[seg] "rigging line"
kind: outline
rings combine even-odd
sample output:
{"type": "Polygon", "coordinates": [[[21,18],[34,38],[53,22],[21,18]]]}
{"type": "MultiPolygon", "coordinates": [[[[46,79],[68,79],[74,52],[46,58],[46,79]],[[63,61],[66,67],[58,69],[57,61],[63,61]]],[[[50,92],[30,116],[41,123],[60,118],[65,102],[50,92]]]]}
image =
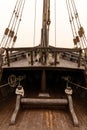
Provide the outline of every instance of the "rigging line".
{"type": "MultiPolygon", "coordinates": [[[[76,7],[74,0],[71,0],[72,7],[74,12],[75,18],[76,19],[76,22],[79,30],[81,28],[81,23],[80,22],[79,16],[76,7]]],[[[84,43],[83,44],[85,44],[86,47],[86,43],[85,43],[85,40],[83,35],[83,41],[84,43]]],[[[84,34],[84,35],[86,35],[84,34]]],[[[84,45],[83,46],[84,46],[84,45]]]]}
{"type": "MultiPolygon", "coordinates": [[[[75,16],[76,22],[79,30],[81,27],[81,25],[78,13],[76,7],[74,0],[71,0],[72,5],[75,16]]],[[[83,47],[87,45],[86,44],[85,41],[86,43],[84,36],[83,37],[83,47]]],[[[85,35],[85,34],[84,33],[84,35],[85,35]]]]}
{"type": "Polygon", "coordinates": [[[4,47],[3,46],[6,36],[4,35],[1,41],[0,46],[0,47],[4,47]]]}
{"type": "Polygon", "coordinates": [[[20,0],[17,0],[13,11],[10,21],[8,27],[9,28],[11,22],[16,9],[18,4],[20,0]]]}
{"type": "Polygon", "coordinates": [[[22,16],[25,3],[25,0],[24,1],[22,7],[20,14],[20,19],[19,17],[18,25],[16,29],[16,34],[17,34],[19,26],[19,25],[21,21],[22,16]]]}
{"type": "Polygon", "coordinates": [[[35,0],[35,9],[34,22],[34,29],[33,42],[33,46],[35,46],[36,34],[36,16],[37,12],[36,14],[37,8],[37,0],[35,0]]]}
{"type": "Polygon", "coordinates": [[[16,20],[14,24],[13,29],[14,30],[19,16],[21,8],[23,1],[24,0],[22,0],[19,6],[19,8],[18,8],[15,16],[17,17],[15,18],[16,20]]]}
{"type": "Polygon", "coordinates": [[[75,17],[78,29],[79,28],[80,28],[81,25],[80,22],[78,14],[75,3],[74,4],[74,0],[71,0],[71,3],[72,7],[75,17]]]}
{"type": "Polygon", "coordinates": [[[74,29],[76,35],[77,37],[77,33],[74,21],[74,19],[71,8],[69,0],[68,1],[69,8],[71,15],[72,21],[74,29]]]}
{"type": "Polygon", "coordinates": [[[81,25],[78,13],[76,7],[74,0],[70,1],[72,2],[73,8],[75,12],[75,15],[78,19],[79,28],[81,25]]]}
{"type": "Polygon", "coordinates": [[[87,48],[87,44],[86,46],[87,40],[85,35],[83,35],[83,39],[85,46],[85,48],[87,48]]]}
{"type": "Polygon", "coordinates": [[[84,44],[83,38],[80,38],[82,45],[82,50],[84,47],[85,49],[84,44]]]}
{"type": "MultiPolygon", "coordinates": [[[[78,29],[82,28],[81,27],[81,25],[78,13],[76,7],[74,0],[70,1],[72,2],[73,9],[75,10],[75,16],[77,23],[78,29]]],[[[87,47],[86,43],[87,41],[85,34],[83,34],[83,40],[86,47],[87,47]]]]}
{"type": "MultiPolygon", "coordinates": [[[[17,35],[19,27],[21,20],[22,16],[25,3],[25,0],[24,0],[21,11],[20,16],[20,17],[17,28],[16,27],[16,32],[15,35],[17,39],[17,35]]],[[[15,42],[14,43],[14,38],[13,41],[12,47],[13,47],[15,42]]]]}
{"type": "MultiPolygon", "coordinates": [[[[73,20],[72,21],[75,33],[76,36],[78,36],[78,35],[75,24],[74,17],[73,17],[71,8],[69,0],[68,0],[69,4],[70,11],[73,18],[73,20]]],[[[81,48],[81,44],[79,40],[79,44],[81,48]]]]}
{"type": "MultiPolygon", "coordinates": [[[[66,2],[68,13],[70,21],[72,33],[73,35],[74,40],[75,39],[77,35],[77,33],[74,22],[73,19],[74,21],[73,17],[70,5],[69,0],[66,0],[66,2]]],[[[80,47],[81,45],[81,43],[79,42],[80,47]]],[[[78,45],[77,44],[77,46],[78,46],[78,45]]]]}
{"type": "MultiPolygon", "coordinates": [[[[76,86],[77,87],[82,89],[87,90],[87,88],[80,85],[72,82],[68,80],[69,83],[76,86]]],[[[74,86],[73,85],[73,87],[74,87],[74,86]]]]}
{"type": "Polygon", "coordinates": [[[57,4],[56,0],[54,2],[54,6],[55,12],[54,10],[55,15],[54,13],[55,19],[55,48],[56,46],[56,2],[57,4]]]}
{"type": "Polygon", "coordinates": [[[83,36],[85,40],[86,44],[87,42],[87,40],[85,34],[83,36]]]}
{"type": "Polygon", "coordinates": [[[17,7],[16,5],[14,12],[13,10],[14,13],[12,18],[12,22],[11,20],[12,23],[13,21],[12,26],[10,22],[9,28],[11,26],[11,30],[10,28],[9,32],[5,46],[5,48],[7,44],[9,39],[11,39],[11,33],[15,34],[14,33],[13,26],[14,26],[17,16],[17,11],[20,5],[20,0],[19,1],[17,4],[17,7]],[[16,8],[17,8],[17,9],[16,10],[16,8]]]}
{"type": "MultiPolygon", "coordinates": [[[[13,16],[15,12],[15,10],[17,6],[19,0],[17,0],[12,14],[10,21],[7,28],[9,29],[9,27],[11,23],[13,16]]],[[[3,43],[2,43],[6,35],[5,36],[5,31],[0,44],[1,47],[1,43],[3,47],[3,43]]]]}
{"type": "Polygon", "coordinates": [[[68,1],[66,0],[66,4],[69,17],[70,25],[71,23],[71,28],[73,36],[74,38],[74,30],[73,29],[71,17],[68,5],[68,1]]]}
{"type": "MultiPolygon", "coordinates": [[[[72,30],[72,34],[73,34],[73,40],[75,39],[76,36],[75,36],[74,28],[73,28],[72,20],[74,20],[72,19],[71,12],[70,12],[69,5],[68,5],[68,0],[66,0],[66,6],[67,6],[68,15],[69,15],[69,21],[70,21],[71,29],[72,30]]],[[[78,47],[78,45],[76,45],[78,47]]],[[[75,42],[73,41],[73,42],[75,42]]]]}
{"type": "MultiPolygon", "coordinates": [[[[15,22],[13,28],[14,32],[14,36],[15,35],[16,26],[19,26],[16,24],[19,24],[20,18],[19,20],[20,15],[23,2],[23,0],[22,0],[16,13],[16,17],[15,22]]],[[[10,41],[10,47],[12,47],[11,43],[12,39],[13,38],[14,39],[13,37],[15,36],[12,37],[12,38],[11,37],[9,43],[10,41]]],[[[12,42],[12,44],[13,44],[13,43],[12,42]]]]}
{"type": "MultiPolygon", "coordinates": [[[[15,17],[17,13],[15,8],[14,16],[12,17],[13,19],[13,23],[12,23],[10,31],[13,31],[12,30],[12,28],[14,24],[16,18],[15,17]]],[[[5,48],[7,45],[9,40],[9,36],[11,39],[10,34],[10,32],[9,33],[5,44],[5,48]]],[[[20,0],[16,8],[18,9],[20,4],[20,0]]],[[[11,24],[11,23],[10,22],[10,24],[11,24]]],[[[9,25],[9,27],[10,27],[10,26],[9,25]]],[[[8,44],[8,46],[9,46],[9,45],[8,44]]]]}
{"type": "MultiPolygon", "coordinates": [[[[15,15],[13,19],[13,23],[12,23],[10,31],[12,31],[13,31],[14,34],[14,29],[16,27],[14,27],[19,16],[19,10],[22,3],[22,0],[20,0],[18,4],[18,6],[16,10],[15,15]],[[17,15],[17,13],[18,13],[18,14],[17,15]]],[[[10,32],[9,33],[5,46],[6,47],[7,46],[8,47],[10,46],[6,44],[8,44],[8,41],[10,45],[10,43],[12,39],[11,35],[10,37],[10,32]]]]}
{"type": "Polygon", "coordinates": [[[23,0],[20,0],[20,2],[15,13],[15,15],[12,26],[11,25],[11,30],[15,31],[14,30],[16,25],[19,15],[22,4],[23,0]]]}
{"type": "Polygon", "coordinates": [[[73,33],[73,37],[75,37],[77,34],[76,29],[74,23],[74,17],[73,17],[70,5],[69,0],[68,0],[67,5],[69,14],[71,27],[73,33]]]}
{"type": "MultiPolygon", "coordinates": [[[[81,25],[78,13],[76,7],[74,0],[71,0],[72,6],[75,16],[76,22],[79,30],[81,27],[81,25]]],[[[86,44],[87,40],[86,41],[85,37],[86,39],[85,34],[83,34],[83,45],[84,43],[83,47],[86,46],[87,46],[86,44]]]]}
{"type": "MultiPolygon", "coordinates": [[[[74,33],[72,22],[71,16],[68,5],[68,1],[66,0],[66,4],[69,17],[69,21],[70,23],[73,36],[73,39],[75,38],[74,33]]],[[[75,46],[78,48],[78,45],[75,46]]],[[[75,41],[73,41],[73,42],[74,42],[75,41]]]]}

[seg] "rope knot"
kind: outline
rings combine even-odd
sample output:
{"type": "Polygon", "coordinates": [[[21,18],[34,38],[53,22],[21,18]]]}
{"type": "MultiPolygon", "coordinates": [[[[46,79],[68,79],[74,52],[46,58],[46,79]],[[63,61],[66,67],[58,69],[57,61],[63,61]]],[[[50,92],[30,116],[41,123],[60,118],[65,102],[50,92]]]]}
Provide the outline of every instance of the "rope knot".
{"type": "Polygon", "coordinates": [[[19,86],[17,87],[15,92],[17,95],[21,95],[23,98],[24,94],[24,90],[22,86],[21,85],[17,85],[19,86]]]}
{"type": "Polygon", "coordinates": [[[73,91],[72,91],[71,87],[67,87],[65,90],[65,93],[68,95],[72,95],[73,91]]]}

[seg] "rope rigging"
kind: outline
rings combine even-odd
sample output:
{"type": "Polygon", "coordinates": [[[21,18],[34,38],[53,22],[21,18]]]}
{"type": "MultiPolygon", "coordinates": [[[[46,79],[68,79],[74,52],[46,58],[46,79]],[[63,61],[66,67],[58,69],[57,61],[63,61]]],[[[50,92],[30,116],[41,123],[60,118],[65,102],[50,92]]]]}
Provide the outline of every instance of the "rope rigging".
{"type": "MultiPolygon", "coordinates": [[[[6,28],[2,39],[0,45],[0,47],[8,48],[8,47],[12,48],[14,45],[16,41],[17,37],[17,35],[19,27],[21,20],[24,7],[25,1],[26,0],[17,0],[15,6],[9,23],[7,28],[6,28]]],[[[79,48],[83,49],[87,47],[87,44],[86,46],[87,40],[85,34],[84,29],[81,25],[78,13],[76,7],[74,0],[66,0],[66,2],[69,18],[70,23],[73,36],[73,40],[74,44],[76,47],[81,47],[79,48]]],[[[43,26],[44,26],[42,35],[45,31],[46,36],[43,35],[42,41],[43,44],[47,43],[48,45],[49,41],[49,33],[50,17],[50,0],[47,3],[47,5],[45,3],[43,4],[47,6],[47,7],[44,7],[48,9],[47,10],[45,9],[45,13],[48,13],[45,15],[44,13],[44,16],[43,21],[44,21],[45,21],[46,25],[46,31],[45,28],[44,30],[45,26],[44,22],[43,22],[43,26]],[[44,42],[43,40],[44,38],[45,40],[44,42]],[[48,39],[47,37],[48,35],[48,39]]],[[[34,26],[34,30],[33,45],[35,45],[35,41],[36,25],[36,8],[37,0],[35,0],[35,9],[34,26]]],[[[56,45],[56,0],[54,2],[55,9],[54,13],[55,17],[55,47],[56,45]]]]}
{"type": "Polygon", "coordinates": [[[80,47],[81,49],[85,49],[87,47],[86,44],[87,41],[83,27],[81,25],[78,13],[76,7],[74,0],[66,0],[66,2],[68,13],[71,26],[73,36],[73,40],[74,44],[76,47],[80,47]]]}
{"type": "Polygon", "coordinates": [[[14,33],[16,26],[17,21],[19,16],[19,12],[22,2],[23,1],[19,1],[18,7],[16,12],[15,13],[11,27],[8,37],[6,43],[7,48],[8,47],[10,46],[9,43],[11,43],[12,38],[14,37],[14,33]],[[7,45],[8,42],[8,46],[7,45]]]}
{"type": "Polygon", "coordinates": [[[70,1],[72,2],[72,6],[74,13],[76,21],[78,28],[78,34],[80,38],[83,37],[84,46],[87,47],[86,44],[87,41],[86,38],[85,34],[84,29],[81,25],[79,17],[75,4],[74,0],[70,1]]]}
{"type": "MultiPolygon", "coordinates": [[[[78,44],[77,44],[79,41],[79,38],[77,33],[76,26],[74,20],[73,11],[72,13],[71,6],[69,0],[66,0],[67,9],[68,11],[69,19],[70,23],[73,36],[73,39],[74,45],[78,47],[78,44]]],[[[81,43],[79,43],[79,44],[80,44],[81,43]]]]}
{"type": "Polygon", "coordinates": [[[25,2],[25,0],[17,0],[12,14],[10,21],[7,28],[5,30],[4,35],[1,41],[0,47],[5,47],[5,48],[9,47],[13,47],[15,42],[16,42],[18,29],[19,27],[22,16],[23,11],[25,2]]]}
{"type": "Polygon", "coordinates": [[[15,30],[15,35],[14,35],[12,47],[13,47],[15,42],[16,42],[17,36],[18,31],[21,20],[22,16],[25,3],[25,0],[24,0],[20,14],[19,20],[17,26],[15,30]]]}

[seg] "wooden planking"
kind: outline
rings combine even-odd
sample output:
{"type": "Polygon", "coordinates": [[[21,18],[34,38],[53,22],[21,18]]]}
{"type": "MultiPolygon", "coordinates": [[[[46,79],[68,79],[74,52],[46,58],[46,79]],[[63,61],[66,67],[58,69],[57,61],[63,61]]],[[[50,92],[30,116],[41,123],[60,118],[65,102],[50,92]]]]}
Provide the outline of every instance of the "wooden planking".
{"type": "Polygon", "coordinates": [[[21,109],[19,114],[17,120],[16,124],[14,126],[10,126],[9,124],[12,113],[14,109],[15,102],[15,98],[14,97],[10,99],[9,100],[4,102],[5,103],[0,103],[3,105],[0,105],[0,129],[3,130],[86,130],[87,128],[87,104],[80,100],[75,98],[74,100],[74,104],[75,110],[77,114],[79,121],[79,127],[75,127],[73,126],[71,118],[69,112],[66,110],[41,110],[29,109],[21,109]]]}
{"type": "MultiPolygon", "coordinates": [[[[42,65],[38,63],[37,65],[36,63],[32,66],[28,63],[27,59],[21,59],[23,60],[16,61],[11,63],[10,66],[11,68],[16,67],[21,67],[19,68],[23,67],[27,68],[25,67],[51,67],[55,68],[56,67],[65,68],[78,69],[85,69],[85,67],[84,66],[78,67],[78,64],[67,60],[61,59],[60,58],[60,63],[55,66],[56,65],[42,65]]],[[[10,68],[6,65],[4,65],[3,68],[10,68]]]]}

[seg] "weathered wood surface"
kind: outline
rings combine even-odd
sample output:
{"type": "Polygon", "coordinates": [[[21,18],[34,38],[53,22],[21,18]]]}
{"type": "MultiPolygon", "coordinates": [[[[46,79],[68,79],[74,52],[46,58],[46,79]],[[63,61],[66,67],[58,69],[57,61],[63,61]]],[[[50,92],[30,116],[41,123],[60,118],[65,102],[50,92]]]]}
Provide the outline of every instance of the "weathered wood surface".
{"type": "Polygon", "coordinates": [[[16,102],[15,109],[12,115],[11,120],[11,124],[14,124],[17,117],[18,113],[20,109],[20,105],[21,95],[17,95],[16,102]]]}
{"type": "MultiPolygon", "coordinates": [[[[33,66],[28,63],[27,59],[24,59],[10,63],[10,67],[21,67],[19,68],[24,67],[46,67],[44,66],[48,67],[49,67],[49,66],[54,68],[55,66],[55,65],[49,65],[45,64],[47,65],[42,65],[38,63],[35,63],[33,66]]],[[[85,69],[85,67],[84,66],[78,67],[78,64],[74,62],[68,61],[69,60],[60,59],[60,63],[56,65],[57,68],[58,67],[65,68],[78,69],[85,69]]],[[[3,68],[10,68],[6,65],[4,65],[3,68]]]]}
{"type": "Polygon", "coordinates": [[[63,109],[64,110],[46,110],[40,109],[42,110],[28,109],[21,109],[20,113],[19,111],[19,116],[18,116],[16,124],[13,126],[9,125],[12,114],[15,107],[15,97],[9,99],[8,100],[3,102],[4,103],[0,103],[0,130],[87,130],[87,101],[86,103],[81,100],[79,99],[81,98],[74,98],[74,105],[75,109],[79,122],[79,127],[75,127],[73,126],[71,118],[68,109],[67,111],[63,109]]]}
{"type": "Polygon", "coordinates": [[[66,99],[44,99],[46,100],[37,98],[35,99],[36,98],[31,99],[33,98],[22,98],[21,101],[22,104],[27,104],[40,105],[46,105],[44,106],[48,105],[52,106],[53,105],[58,105],[56,106],[61,105],[68,105],[68,100],[66,99]]]}

